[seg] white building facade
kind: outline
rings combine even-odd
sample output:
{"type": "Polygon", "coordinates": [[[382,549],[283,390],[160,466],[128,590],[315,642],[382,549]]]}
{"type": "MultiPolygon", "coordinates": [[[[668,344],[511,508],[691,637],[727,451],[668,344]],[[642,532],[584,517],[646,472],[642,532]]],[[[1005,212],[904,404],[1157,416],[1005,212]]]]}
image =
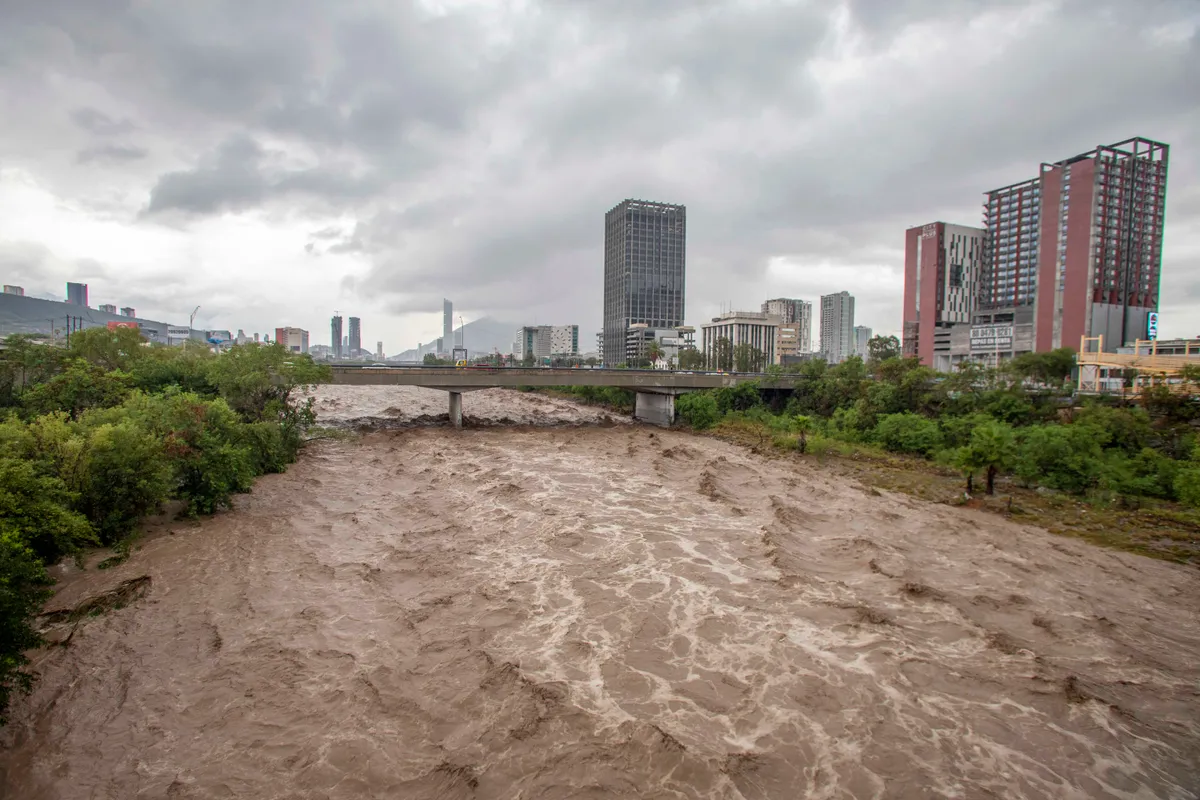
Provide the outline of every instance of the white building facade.
{"type": "Polygon", "coordinates": [[[854,298],[847,291],[821,296],[820,339],[821,354],[829,364],[840,363],[854,353],[855,342],[854,333],[854,298]]]}
{"type": "Polygon", "coordinates": [[[732,369],[730,355],[736,352],[739,346],[745,344],[762,354],[763,365],[777,363],[776,347],[779,318],[766,313],[741,311],[727,313],[701,325],[701,348],[710,367],[721,369],[732,369]],[[730,353],[724,352],[727,346],[730,353]]]}

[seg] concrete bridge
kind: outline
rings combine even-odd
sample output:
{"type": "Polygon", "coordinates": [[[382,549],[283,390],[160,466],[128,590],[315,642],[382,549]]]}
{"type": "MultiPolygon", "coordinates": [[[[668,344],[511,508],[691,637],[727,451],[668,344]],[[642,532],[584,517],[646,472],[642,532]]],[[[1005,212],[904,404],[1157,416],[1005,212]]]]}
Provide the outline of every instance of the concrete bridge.
{"type": "Polygon", "coordinates": [[[773,377],[764,374],[612,369],[555,368],[447,367],[394,367],[333,365],[333,383],[349,385],[406,385],[448,391],[450,418],[455,427],[462,427],[462,393],[487,388],[528,386],[532,387],[583,386],[624,388],[635,391],[634,419],[664,426],[670,426],[674,420],[674,397],[685,392],[734,386],[749,381],[758,381],[763,389],[793,389],[798,380],[796,376],[773,377]]]}

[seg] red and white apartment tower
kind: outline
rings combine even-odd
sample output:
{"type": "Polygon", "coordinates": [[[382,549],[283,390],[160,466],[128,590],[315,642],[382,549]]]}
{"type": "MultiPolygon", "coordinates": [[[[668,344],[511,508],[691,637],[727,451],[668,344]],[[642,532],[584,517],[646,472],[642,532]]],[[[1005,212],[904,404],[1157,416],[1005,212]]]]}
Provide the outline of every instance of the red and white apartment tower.
{"type": "Polygon", "coordinates": [[[1142,138],[1133,138],[1053,163],[1042,163],[1039,176],[985,193],[982,253],[974,298],[966,323],[946,315],[943,294],[949,285],[954,259],[945,240],[946,230],[958,227],[938,223],[908,230],[906,240],[904,351],[939,369],[948,369],[960,360],[985,355],[998,360],[1024,352],[1043,352],[1062,347],[1078,349],[1082,337],[1103,336],[1104,349],[1110,351],[1146,337],[1151,313],[1157,313],[1169,145],[1142,138]],[[933,240],[936,257],[927,252],[933,240]],[[930,276],[936,288],[928,288],[930,276]]]}

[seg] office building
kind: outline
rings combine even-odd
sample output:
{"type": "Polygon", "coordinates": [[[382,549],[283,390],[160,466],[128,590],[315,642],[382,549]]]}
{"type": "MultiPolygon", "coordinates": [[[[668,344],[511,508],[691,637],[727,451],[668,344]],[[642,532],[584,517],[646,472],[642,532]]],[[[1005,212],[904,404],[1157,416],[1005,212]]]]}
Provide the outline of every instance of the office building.
{"type": "Polygon", "coordinates": [[[133,307],[122,307],[120,310],[120,315],[128,317],[136,317],[136,312],[133,307]]]}
{"type": "Polygon", "coordinates": [[[829,364],[841,363],[854,352],[854,298],[846,291],[821,297],[820,336],[820,347],[822,355],[829,364]]]}
{"type": "Polygon", "coordinates": [[[779,318],[782,324],[797,326],[798,330],[798,336],[797,343],[794,349],[796,353],[810,353],[812,349],[811,333],[812,327],[812,303],[798,299],[778,298],[762,303],[762,312],[779,318]]]}
{"type": "Polygon", "coordinates": [[[67,282],[67,303],[73,305],[88,307],[88,284],[67,282]]]}
{"type": "Polygon", "coordinates": [[[3,293],[18,296],[24,296],[24,291],[23,287],[12,285],[3,285],[3,293]]]}
{"type": "Polygon", "coordinates": [[[343,318],[339,315],[334,315],[331,319],[331,354],[333,359],[338,360],[342,358],[343,352],[342,344],[343,340],[342,327],[343,318]]]}
{"type": "Polygon", "coordinates": [[[707,366],[712,369],[733,370],[740,366],[748,367],[750,371],[758,371],[768,365],[777,363],[776,349],[778,318],[761,312],[731,311],[714,318],[710,323],[701,324],[701,347],[707,366]],[[748,345],[756,354],[755,363],[750,365],[739,365],[736,360],[740,345],[748,345]]]}
{"type": "Polygon", "coordinates": [[[383,341],[377,341],[376,359],[381,361],[385,359],[383,341]]]}
{"type": "Polygon", "coordinates": [[[552,327],[547,325],[525,326],[517,330],[513,346],[514,359],[523,360],[527,358],[540,359],[546,359],[552,357],[552,327]]]}
{"type": "Polygon", "coordinates": [[[1043,163],[1036,177],[985,193],[984,220],[987,227],[980,291],[966,346],[955,349],[996,361],[1025,352],[1044,352],[1065,346],[1078,351],[1082,337],[1103,337],[1103,349],[1110,352],[1148,336],[1150,314],[1157,314],[1169,145],[1141,138],[1133,138],[1052,163],[1043,163]]]}
{"type": "Polygon", "coordinates": [[[657,368],[665,368],[672,365],[678,365],[679,355],[682,351],[695,348],[694,342],[695,328],[690,326],[681,326],[674,328],[652,328],[642,322],[631,325],[626,334],[626,349],[624,363],[631,365],[641,364],[653,354],[652,342],[657,345],[658,357],[652,365],[657,368]]]}
{"type": "Polygon", "coordinates": [[[275,339],[276,343],[281,344],[288,350],[292,352],[303,353],[309,353],[309,333],[305,330],[294,327],[277,327],[275,330],[275,339]]]}
{"type": "Polygon", "coordinates": [[[455,344],[454,336],[453,315],[453,304],[447,299],[443,299],[443,334],[438,351],[440,353],[449,353],[455,344]]]}
{"type": "Polygon", "coordinates": [[[954,333],[956,326],[969,326],[982,290],[981,277],[986,233],[984,229],[939,222],[908,228],[905,235],[905,280],[902,329],[902,354],[909,357],[918,357],[922,364],[946,371],[963,358],[962,354],[952,357],[952,335],[966,342],[967,329],[963,327],[954,333]]]}
{"type": "Polygon", "coordinates": [[[117,307],[113,304],[102,304],[98,306],[98,310],[106,313],[113,314],[117,314],[117,307]]]}
{"type": "Polygon", "coordinates": [[[361,350],[361,320],[357,317],[350,317],[349,322],[348,345],[348,355],[352,358],[358,357],[361,350]]]}
{"type": "Polygon", "coordinates": [[[579,325],[565,325],[563,326],[552,326],[551,331],[551,339],[550,348],[552,356],[577,356],[579,352],[579,325]]]}
{"type": "Polygon", "coordinates": [[[802,326],[798,323],[789,323],[779,322],[776,331],[775,356],[774,363],[779,364],[785,363],[785,359],[791,360],[801,355],[810,354],[809,350],[802,349],[801,344],[803,336],[802,326]]]}
{"type": "Polygon", "coordinates": [[[603,328],[604,336],[603,363],[613,367],[625,359],[626,334],[631,325],[640,323],[652,328],[675,328],[684,324],[686,244],[686,208],[682,205],[627,199],[608,211],[605,217],[604,306],[603,328]]]}
{"type": "Polygon", "coordinates": [[[872,328],[865,326],[855,326],[854,331],[855,343],[854,352],[864,360],[868,359],[869,353],[869,349],[868,344],[873,334],[872,328]]]}

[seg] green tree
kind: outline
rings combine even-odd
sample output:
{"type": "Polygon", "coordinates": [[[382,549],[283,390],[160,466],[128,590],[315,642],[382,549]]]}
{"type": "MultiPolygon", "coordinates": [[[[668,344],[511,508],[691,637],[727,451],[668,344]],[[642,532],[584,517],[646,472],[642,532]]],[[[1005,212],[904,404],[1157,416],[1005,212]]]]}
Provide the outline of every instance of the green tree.
{"type": "Polygon", "coordinates": [[[807,415],[796,415],[793,419],[793,425],[797,435],[797,445],[801,454],[806,453],[807,445],[807,437],[813,427],[813,421],[811,417],[807,415]]]}
{"type": "Polygon", "coordinates": [[[44,563],[55,563],[64,556],[76,552],[81,546],[98,544],[94,531],[84,517],[70,509],[76,498],[59,478],[38,474],[32,462],[0,457],[0,529],[16,537],[44,563]]]}
{"type": "Polygon", "coordinates": [[[36,555],[24,542],[19,532],[7,524],[0,522],[0,726],[7,722],[7,709],[14,694],[29,691],[34,676],[23,668],[29,663],[24,652],[40,645],[42,640],[33,627],[34,618],[51,595],[50,583],[43,565],[36,555]]]}
{"type": "Polygon", "coordinates": [[[1016,456],[1015,441],[1012,429],[1009,425],[995,420],[991,420],[977,426],[972,432],[968,443],[956,452],[954,461],[967,477],[967,493],[973,492],[973,475],[980,470],[984,470],[986,474],[986,493],[993,495],[995,478],[999,471],[1010,467],[1016,456]]]}
{"type": "Polygon", "coordinates": [[[1103,446],[1109,442],[1105,432],[1092,426],[1082,425],[1043,425],[1030,427],[1023,433],[1015,469],[1017,476],[1028,485],[1039,484],[1050,488],[1082,495],[1097,484],[1103,455],[1103,446]]]}
{"type": "Polygon", "coordinates": [[[29,415],[45,414],[56,411],[63,411],[75,418],[88,409],[110,407],[120,404],[128,396],[132,382],[130,374],[105,368],[80,358],[76,358],[68,362],[64,370],[45,381],[26,389],[22,397],[22,402],[29,415]]]}
{"type": "Polygon", "coordinates": [[[146,356],[148,343],[138,328],[126,327],[109,328],[97,327],[72,333],[69,340],[68,353],[69,358],[82,359],[105,371],[116,371],[129,372],[135,362],[146,356]]]}
{"type": "Polygon", "coordinates": [[[868,360],[879,362],[901,357],[901,346],[897,337],[893,335],[885,336],[877,335],[868,340],[868,360]]]}
{"type": "Polygon", "coordinates": [[[103,424],[89,431],[76,470],[68,479],[68,485],[78,496],[75,507],[92,523],[102,544],[111,545],[128,535],[143,516],[156,510],[169,495],[171,470],[160,441],[147,431],[129,421],[116,424],[103,424]]]}
{"type": "Polygon", "coordinates": [[[765,365],[765,356],[763,352],[747,343],[740,343],[733,350],[734,372],[761,372],[765,365]]]}
{"type": "Polygon", "coordinates": [[[680,350],[678,358],[678,368],[681,370],[690,371],[699,370],[704,368],[704,354],[693,348],[688,348],[680,350]]]}
{"type": "Polygon", "coordinates": [[[694,392],[681,395],[676,399],[676,416],[695,430],[701,430],[709,428],[716,424],[720,417],[716,400],[709,392],[694,392]]]}
{"type": "Polygon", "coordinates": [[[5,348],[0,351],[0,406],[11,407],[19,405],[25,389],[47,381],[61,370],[65,355],[62,349],[51,344],[42,336],[18,334],[9,336],[4,340],[5,348]]]}
{"type": "Polygon", "coordinates": [[[943,439],[942,434],[936,422],[922,416],[908,412],[881,416],[874,432],[875,439],[886,449],[896,452],[912,453],[927,456],[941,448],[943,439]]]}
{"type": "Polygon", "coordinates": [[[733,346],[729,338],[721,337],[713,341],[711,349],[706,353],[706,365],[708,369],[732,372],[734,368],[733,346]]]}

